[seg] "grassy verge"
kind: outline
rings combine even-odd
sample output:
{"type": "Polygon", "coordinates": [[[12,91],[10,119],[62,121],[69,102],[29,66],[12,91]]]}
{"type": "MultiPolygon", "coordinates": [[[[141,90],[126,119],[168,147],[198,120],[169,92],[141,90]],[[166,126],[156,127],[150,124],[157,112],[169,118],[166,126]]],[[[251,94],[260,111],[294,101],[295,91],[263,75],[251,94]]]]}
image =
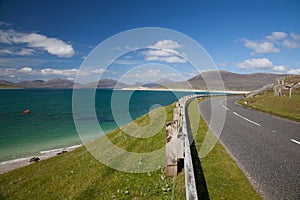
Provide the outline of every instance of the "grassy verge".
{"type": "MultiPolygon", "coordinates": [[[[93,158],[91,154],[83,147],[71,152],[46,160],[0,175],[0,199],[97,199],[171,199],[172,193],[173,179],[167,178],[165,176],[164,166],[160,169],[154,172],[137,174],[121,172],[108,167],[93,158]]],[[[150,139],[136,139],[126,134],[119,129],[117,129],[108,134],[109,139],[121,148],[135,152],[145,152],[162,148],[165,144],[165,129],[163,129],[157,134],[150,139]]],[[[175,179],[175,199],[185,199],[184,174],[180,173],[175,179]]],[[[135,123],[144,126],[150,123],[149,115],[145,115],[135,120],[135,123]]],[[[174,104],[166,107],[167,118],[166,122],[172,119],[174,104]]],[[[157,121],[162,116],[153,114],[157,121]]]]}
{"type": "MultiPolygon", "coordinates": [[[[247,178],[244,174],[239,168],[231,157],[227,153],[221,144],[218,141],[214,147],[207,156],[201,159],[200,160],[205,180],[206,183],[201,183],[207,186],[208,194],[210,199],[262,199],[255,191],[247,178]]],[[[195,144],[199,155],[199,151],[204,140],[205,135],[209,134],[210,139],[216,136],[210,131],[208,131],[208,127],[205,122],[199,114],[198,107],[198,101],[196,100],[191,102],[188,108],[188,110],[191,128],[195,142],[195,144]]]]}
{"type": "Polygon", "coordinates": [[[254,97],[242,99],[237,102],[243,106],[248,107],[264,112],[281,117],[287,118],[295,121],[300,122],[300,90],[298,89],[292,93],[292,97],[290,99],[288,96],[287,91],[283,91],[285,96],[281,97],[275,97],[272,92],[265,93],[265,94],[254,97]]]}

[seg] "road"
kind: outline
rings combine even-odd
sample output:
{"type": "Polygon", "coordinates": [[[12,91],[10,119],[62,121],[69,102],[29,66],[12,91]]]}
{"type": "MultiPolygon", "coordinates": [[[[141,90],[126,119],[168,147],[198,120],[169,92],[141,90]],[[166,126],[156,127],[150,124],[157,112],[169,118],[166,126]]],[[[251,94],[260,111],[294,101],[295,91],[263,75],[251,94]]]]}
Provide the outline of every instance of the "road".
{"type": "MultiPolygon", "coordinates": [[[[244,108],[235,104],[236,100],[240,97],[216,97],[200,102],[199,107],[200,113],[208,124],[211,121],[222,121],[222,115],[217,113],[226,111],[225,123],[220,136],[220,140],[242,170],[247,176],[254,187],[261,195],[265,199],[300,199],[300,124],[292,121],[273,116],[250,109],[244,108]],[[217,112],[211,113],[212,100],[217,112]],[[210,121],[211,117],[215,120],[210,121]]],[[[217,134],[220,124],[213,123],[209,127],[217,134]]]]}

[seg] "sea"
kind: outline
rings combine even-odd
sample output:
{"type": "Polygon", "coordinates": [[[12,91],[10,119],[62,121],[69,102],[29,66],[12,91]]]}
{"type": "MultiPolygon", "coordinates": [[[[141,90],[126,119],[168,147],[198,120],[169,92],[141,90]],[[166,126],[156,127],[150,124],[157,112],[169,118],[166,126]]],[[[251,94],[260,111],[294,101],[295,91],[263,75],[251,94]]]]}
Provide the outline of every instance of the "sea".
{"type": "MultiPolygon", "coordinates": [[[[0,91],[0,164],[11,161],[58,150],[70,147],[75,147],[82,144],[74,123],[72,108],[72,89],[4,89],[0,91]],[[23,114],[26,109],[30,111],[28,114],[23,114]]],[[[192,92],[152,91],[143,91],[139,90],[135,91],[119,90],[120,98],[130,95],[129,104],[129,112],[132,119],[133,120],[148,112],[156,105],[166,106],[174,102],[179,98],[186,95],[193,94],[192,92]]],[[[107,133],[118,127],[114,119],[111,107],[111,102],[113,90],[107,89],[97,89],[94,97],[95,101],[95,109],[98,121],[105,133],[107,133]]],[[[125,104],[129,100],[124,99],[125,104]]],[[[122,103],[122,98],[118,100],[122,103]]],[[[121,111],[118,115],[123,115],[121,111]]]]}

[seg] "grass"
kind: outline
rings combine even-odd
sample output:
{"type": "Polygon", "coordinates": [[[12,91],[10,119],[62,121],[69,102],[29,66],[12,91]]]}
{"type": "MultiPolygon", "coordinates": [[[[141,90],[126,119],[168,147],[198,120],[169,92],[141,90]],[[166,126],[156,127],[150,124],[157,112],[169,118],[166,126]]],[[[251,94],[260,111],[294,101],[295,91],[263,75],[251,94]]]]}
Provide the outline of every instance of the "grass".
{"type": "MultiPolygon", "coordinates": [[[[234,161],[228,154],[222,145],[218,141],[208,155],[200,159],[202,169],[204,176],[205,182],[201,183],[203,187],[207,187],[209,198],[213,200],[214,199],[261,199],[261,198],[254,189],[247,178],[234,161]]],[[[207,125],[200,115],[198,109],[198,101],[197,100],[190,102],[188,109],[189,116],[191,128],[193,135],[195,143],[196,149],[198,150],[198,154],[205,137],[208,133],[208,137],[212,140],[216,139],[213,133],[209,130],[207,125]]]]}
{"type": "MultiPolygon", "coordinates": [[[[84,146],[75,150],[19,169],[0,175],[0,199],[102,199],[170,199],[172,195],[173,179],[165,177],[165,170],[164,165],[156,171],[149,173],[125,173],[108,167],[98,161],[88,152],[84,146]]],[[[134,152],[148,152],[153,150],[162,148],[165,144],[165,127],[158,133],[149,139],[135,138],[125,133],[121,130],[117,129],[108,134],[108,138],[115,144],[124,149],[134,152]]],[[[184,174],[181,172],[175,179],[175,199],[185,199],[184,174]]],[[[166,117],[160,114],[156,114],[157,110],[153,110],[151,116],[154,121],[160,120],[164,123],[172,119],[174,104],[165,108],[166,112],[166,117]]],[[[134,123],[145,126],[150,124],[150,118],[148,114],[136,119],[134,123]]]]}
{"type": "Polygon", "coordinates": [[[16,86],[0,85],[0,89],[20,89],[20,87],[16,86]]]}
{"type": "Polygon", "coordinates": [[[300,89],[296,90],[292,92],[292,96],[290,99],[288,96],[288,91],[284,91],[283,94],[284,96],[280,97],[276,97],[271,91],[259,96],[248,98],[242,99],[237,102],[243,106],[248,107],[264,112],[281,117],[293,120],[299,122],[300,122],[300,89]]]}

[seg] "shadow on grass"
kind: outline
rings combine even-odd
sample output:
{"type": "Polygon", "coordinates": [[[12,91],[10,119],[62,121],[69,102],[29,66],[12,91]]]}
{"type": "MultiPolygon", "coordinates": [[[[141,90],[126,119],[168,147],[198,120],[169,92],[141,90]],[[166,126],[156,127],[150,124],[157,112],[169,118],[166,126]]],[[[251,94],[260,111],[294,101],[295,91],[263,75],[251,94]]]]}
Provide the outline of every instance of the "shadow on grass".
{"type": "Polygon", "coordinates": [[[0,193],[0,200],[4,200],[4,198],[1,192],[0,193]]]}
{"type": "Polygon", "coordinates": [[[200,160],[198,156],[198,152],[194,143],[194,141],[190,147],[193,164],[193,168],[196,182],[196,187],[199,200],[200,199],[209,200],[209,195],[207,187],[206,182],[201,164],[200,160]]]}

